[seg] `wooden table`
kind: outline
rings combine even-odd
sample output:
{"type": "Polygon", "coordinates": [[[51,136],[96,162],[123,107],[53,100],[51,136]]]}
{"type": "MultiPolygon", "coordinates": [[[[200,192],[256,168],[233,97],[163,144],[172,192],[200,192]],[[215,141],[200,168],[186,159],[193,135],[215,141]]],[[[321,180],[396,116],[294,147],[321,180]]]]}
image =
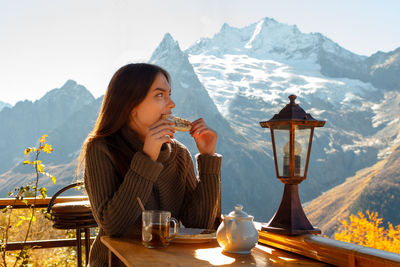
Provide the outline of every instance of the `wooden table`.
{"type": "Polygon", "coordinates": [[[152,249],[144,247],[139,240],[124,238],[113,238],[106,236],[102,236],[101,241],[109,250],[110,259],[115,256],[127,266],[188,266],[190,267],[199,266],[288,266],[300,265],[307,266],[329,266],[329,265],[285,251],[259,244],[253,249],[251,254],[247,255],[242,255],[223,252],[216,241],[200,244],[185,244],[171,243],[168,247],[152,249]]]}

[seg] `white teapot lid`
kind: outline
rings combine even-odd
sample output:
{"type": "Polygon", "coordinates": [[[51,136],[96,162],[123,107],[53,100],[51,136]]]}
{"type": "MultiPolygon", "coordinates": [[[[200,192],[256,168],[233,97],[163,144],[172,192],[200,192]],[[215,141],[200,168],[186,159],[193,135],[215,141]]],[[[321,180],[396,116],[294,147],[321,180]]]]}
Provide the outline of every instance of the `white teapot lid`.
{"type": "Polygon", "coordinates": [[[228,216],[231,217],[250,218],[253,218],[253,216],[249,215],[245,212],[243,210],[243,205],[239,204],[237,204],[234,206],[235,210],[231,212],[230,212],[228,216]]]}

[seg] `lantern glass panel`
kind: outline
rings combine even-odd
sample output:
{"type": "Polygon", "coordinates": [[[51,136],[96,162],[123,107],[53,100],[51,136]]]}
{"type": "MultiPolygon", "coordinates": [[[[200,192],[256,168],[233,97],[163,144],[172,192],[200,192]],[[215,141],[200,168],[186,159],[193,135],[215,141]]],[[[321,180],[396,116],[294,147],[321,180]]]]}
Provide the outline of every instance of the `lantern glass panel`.
{"type": "Polygon", "coordinates": [[[289,170],[283,166],[285,165],[286,167],[285,161],[285,157],[289,156],[285,154],[284,148],[287,143],[289,143],[290,137],[290,132],[289,128],[285,129],[275,129],[274,132],[275,145],[276,153],[276,160],[275,158],[278,168],[278,176],[289,176],[288,171],[289,170]]]}
{"type": "Polygon", "coordinates": [[[310,135],[311,133],[311,128],[307,128],[296,126],[295,129],[294,137],[295,143],[294,155],[295,163],[294,168],[295,166],[294,175],[296,176],[303,177],[304,175],[307,158],[308,148],[310,135]]]}

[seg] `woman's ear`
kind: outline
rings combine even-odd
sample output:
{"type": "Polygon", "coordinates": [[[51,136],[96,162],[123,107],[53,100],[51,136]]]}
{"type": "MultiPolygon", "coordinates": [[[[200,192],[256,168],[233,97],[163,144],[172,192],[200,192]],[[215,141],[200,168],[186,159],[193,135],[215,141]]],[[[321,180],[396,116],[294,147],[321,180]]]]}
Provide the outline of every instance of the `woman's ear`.
{"type": "Polygon", "coordinates": [[[134,122],[137,115],[137,112],[135,108],[133,108],[129,114],[128,123],[130,125],[132,125],[133,121],[134,122]]]}
{"type": "Polygon", "coordinates": [[[131,111],[130,114],[130,118],[132,118],[132,119],[136,117],[137,113],[136,108],[135,106],[131,111]]]}

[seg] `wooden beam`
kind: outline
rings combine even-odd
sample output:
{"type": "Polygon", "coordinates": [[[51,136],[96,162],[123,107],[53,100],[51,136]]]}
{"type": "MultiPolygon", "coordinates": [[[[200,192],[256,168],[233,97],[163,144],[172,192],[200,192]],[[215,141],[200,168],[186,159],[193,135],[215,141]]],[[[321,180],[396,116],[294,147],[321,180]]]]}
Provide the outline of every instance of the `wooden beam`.
{"type": "MultiPolygon", "coordinates": [[[[34,249],[53,248],[59,247],[63,247],[76,246],[77,242],[76,238],[72,238],[70,239],[57,239],[45,240],[27,241],[26,245],[30,246],[34,249]]],[[[24,245],[22,241],[20,242],[9,242],[6,247],[7,252],[8,251],[13,250],[18,250],[22,249],[24,245]]],[[[91,237],[90,240],[90,244],[92,244],[95,239],[95,237],[91,237]]]]}
{"type": "MultiPolygon", "coordinates": [[[[15,198],[0,198],[0,209],[2,209],[10,205],[17,209],[24,208],[29,208],[34,202],[34,198],[25,198],[23,199],[27,200],[28,205],[19,200],[18,199],[15,203],[15,198]]],[[[66,196],[62,197],[57,197],[54,203],[62,203],[66,202],[79,201],[88,200],[88,196],[66,196]]],[[[52,197],[47,197],[44,199],[37,198],[36,200],[36,204],[35,206],[39,208],[47,207],[51,198],[52,197]]]]}

